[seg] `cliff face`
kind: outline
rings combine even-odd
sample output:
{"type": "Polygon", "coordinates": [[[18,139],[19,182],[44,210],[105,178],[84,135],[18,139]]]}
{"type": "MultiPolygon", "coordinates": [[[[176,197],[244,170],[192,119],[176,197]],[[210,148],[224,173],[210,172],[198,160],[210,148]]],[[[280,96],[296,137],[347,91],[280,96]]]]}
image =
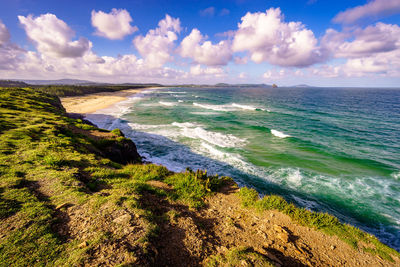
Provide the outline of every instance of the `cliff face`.
{"type": "Polygon", "coordinates": [[[110,131],[102,130],[79,119],[67,117],[57,98],[29,89],[0,89],[0,266],[108,266],[123,265],[146,266],[301,266],[400,266],[400,261],[397,252],[383,245],[375,238],[357,229],[342,224],[331,216],[300,209],[276,196],[269,196],[259,199],[257,192],[246,188],[239,189],[233,181],[226,177],[211,176],[202,171],[179,173],[172,173],[164,167],[151,164],[142,164],[134,143],[117,130],[110,131]]]}

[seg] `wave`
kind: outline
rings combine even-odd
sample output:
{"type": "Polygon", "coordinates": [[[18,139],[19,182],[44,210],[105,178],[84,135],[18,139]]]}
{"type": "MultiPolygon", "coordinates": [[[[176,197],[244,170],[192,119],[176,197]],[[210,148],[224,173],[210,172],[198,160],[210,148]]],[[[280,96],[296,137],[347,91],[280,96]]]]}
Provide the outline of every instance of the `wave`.
{"type": "Polygon", "coordinates": [[[292,136],[283,133],[279,131],[272,129],[271,130],[271,134],[273,134],[275,136],[281,138],[285,138],[290,137],[292,136]]]}
{"type": "Polygon", "coordinates": [[[219,111],[235,111],[239,110],[262,111],[266,111],[270,112],[270,110],[256,107],[250,105],[246,105],[234,103],[230,104],[220,105],[202,104],[194,102],[193,105],[199,107],[212,110],[219,111]]]}
{"type": "Polygon", "coordinates": [[[166,94],[185,94],[188,92],[182,91],[157,91],[157,93],[166,94]]]}
{"type": "Polygon", "coordinates": [[[159,101],[159,104],[166,106],[173,107],[171,106],[176,106],[177,104],[178,103],[169,102],[159,101]]]}
{"type": "Polygon", "coordinates": [[[233,147],[231,148],[242,146],[245,142],[245,140],[236,137],[230,134],[223,134],[221,133],[208,131],[200,127],[192,128],[184,127],[182,130],[182,134],[187,137],[197,139],[201,139],[209,143],[222,147],[233,147]]]}
{"type": "Polygon", "coordinates": [[[229,105],[215,105],[205,104],[201,104],[194,102],[193,105],[199,107],[206,109],[217,111],[230,111],[235,110],[229,105]]]}
{"type": "Polygon", "coordinates": [[[185,102],[182,100],[178,100],[179,103],[185,102]]]}
{"type": "Polygon", "coordinates": [[[211,115],[217,115],[220,113],[212,112],[190,112],[190,114],[197,115],[202,115],[206,116],[211,115]]]}
{"type": "Polygon", "coordinates": [[[200,125],[189,122],[177,123],[179,122],[174,122],[170,124],[172,125],[180,128],[189,127],[196,127],[200,125]]]}

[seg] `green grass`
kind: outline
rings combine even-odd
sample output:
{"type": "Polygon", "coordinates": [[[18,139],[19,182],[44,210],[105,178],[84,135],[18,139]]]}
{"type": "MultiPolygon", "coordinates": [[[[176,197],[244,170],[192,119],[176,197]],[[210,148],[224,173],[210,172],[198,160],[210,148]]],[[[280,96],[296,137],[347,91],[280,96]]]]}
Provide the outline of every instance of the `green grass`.
{"type": "Polygon", "coordinates": [[[347,224],[342,223],[335,217],[327,213],[314,212],[306,209],[297,207],[292,203],[288,203],[285,199],[280,196],[274,195],[267,195],[260,199],[257,191],[246,187],[240,189],[239,194],[243,206],[257,209],[258,211],[273,210],[277,210],[289,216],[294,221],[301,225],[310,227],[324,232],[330,235],[335,235],[351,246],[356,249],[360,248],[369,253],[380,256],[386,260],[393,261],[391,255],[399,256],[399,253],[393,249],[383,244],[375,237],[357,228],[347,224]],[[366,244],[371,247],[366,248],[362,245],[366,244]]]}
{"type": "Polygon", "coordinates": [[[167,178],[165,182],[173,186],[175,190],[171,195],[172,198],[181,200],[188,204],[190,207],[197,208],[201,208],[204,204],[203,200],[209,193],[217,191],[222,184],[227,181],[232,179],[225,177],[218,177],[218,175],[208,176],[206,171],[196,170],[198,171],[194,172],[192,170],[188,170],[184,173],[177,173],[167,178]]]}
{"type": "Polygon", "coordinates": [[[248,247],[240,247],[231,249],[224,254],[209,257],[205,262],[205,266],[210,267],[224,266],[225,267],[247,266],[262,267],[271,267],[275,266],[268,258],[261,254],[248,247]]]}
{"type": "MultiPolygon", "coordinates": [[[[0,266],[19,266],[68,265],[72,263],[83,262],[88,259],[88,252],[77,248],[78,242],[65,242],[65,237],[59,235],[54,227],[57,222],[55,206],[64,203],[71,203],[75,205],[84,205],[88,207],[88,212],[95,214],[106,205],[113,210],[120,208],[129,210],[133,213],[147,213],[139,203],[141,188],[146,187],[145,182],[151,180],[161,180],[171,174],[166,168],[154,165],[122,165],[105,158],[100,154],[103,143],[110,144],[121,142],[118,138],[123,138],[121,132],[115,131],[100,145],[94,142],[89,135],[79,134],[80,130],[104,131],[76,120],[65,117],[63,109],[58,98],[29,88],[2,88],[0,92],[0,217],[4,231],[0,233],[4,237],[0,238],[0,266]],[[107,196],[103,196],[92,194],[101,190],[107,191],[107,196]]],[[[154,236],[156,226],[149,216],[148,229],[144,235],[154,236]]]]}

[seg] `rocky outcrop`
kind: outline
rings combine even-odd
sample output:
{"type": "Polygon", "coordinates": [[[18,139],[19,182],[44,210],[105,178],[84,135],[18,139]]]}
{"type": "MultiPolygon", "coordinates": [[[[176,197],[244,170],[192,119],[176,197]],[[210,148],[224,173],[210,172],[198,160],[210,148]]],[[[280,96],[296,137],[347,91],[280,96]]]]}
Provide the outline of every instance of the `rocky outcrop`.
{"type": "Polygon", "coordinates": [[[110,145],[103,147],[102,151],[105,157],[115,162],[123,164],[134,163],[138,163],[142,162],[141,157],[137,151],[137,149],[135,143],[131,140],[124,137],[119,137],[121,138],[117,138],[110,143],[110,145]]]}

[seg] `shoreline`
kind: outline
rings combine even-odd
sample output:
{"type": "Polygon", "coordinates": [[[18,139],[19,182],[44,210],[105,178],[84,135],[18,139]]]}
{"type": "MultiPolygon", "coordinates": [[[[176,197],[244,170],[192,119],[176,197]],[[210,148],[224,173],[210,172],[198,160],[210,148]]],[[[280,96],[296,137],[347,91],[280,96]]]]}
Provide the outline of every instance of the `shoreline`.
{"type": "Polygon", "coordinates": [[[150,87],[148,88],[138,88],[118,91],[116,92],[105,92],[90,94],[79,96],[64,97],[60,97],[61,102],[67,113],[89,114],[108,107],[112,105],[125,100],[129,97],[146,90],[160,88],[158,87],[150,87]]]}

